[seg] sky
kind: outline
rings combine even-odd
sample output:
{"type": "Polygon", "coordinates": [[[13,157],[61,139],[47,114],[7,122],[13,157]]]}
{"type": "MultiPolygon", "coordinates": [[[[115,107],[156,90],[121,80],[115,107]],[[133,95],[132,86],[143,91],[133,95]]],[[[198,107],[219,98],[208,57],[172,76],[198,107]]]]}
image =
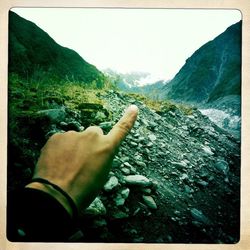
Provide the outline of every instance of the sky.
{"type": "Polygon", "coordinates": [[[56,42],[65,47],[71,48],[77,52],[88,62],[94,65],[101,70],[108,68],[115,70],[122,73],[135,72],[147,72],[151,74],[152,78],[156,80],[161,79],[169,80],[173,78],[191,55],[204,44],[213,39],[224,31],[231,25],[241,20],[241,14],[239,10],[185,9],[122,9],[66,8],[15,8],[11,10],[28,20],[35,23],[52,37],[56,42]]]}

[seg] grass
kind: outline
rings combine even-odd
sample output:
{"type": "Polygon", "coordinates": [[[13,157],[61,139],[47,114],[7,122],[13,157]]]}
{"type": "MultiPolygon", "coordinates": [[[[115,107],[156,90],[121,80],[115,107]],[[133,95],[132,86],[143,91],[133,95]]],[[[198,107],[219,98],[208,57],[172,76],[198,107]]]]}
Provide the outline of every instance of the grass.
{"type": "Polygon", "coordinates": [[[179,110],[186,115],[191,115],[193,112],[193,108],[190,106],[182,104],[177,104],[172,102],[168,100],[154,100],[141,94],[130,93],[129,95],[138,100],[144,103],[145,105],[154,110],[157,112],[165,112],[179,110]]]}
{"type": "Polygon", "coordinates": [[[103,104],[103,101],[98,97],[98,93],[99,93],[105,90],[96,89],[92,86],[81,84],[80,83],[66,82],[64,84],[60,83],[54,83],[50,82],[46,83],[38,83],[31,81],[26,81],[20,78],[14,74],[9,75],[9,109],[15,110],[20,112],[23,111],[31,111],[35,112],[39,110],[44,109],[55,108],[53,107],[64,105],[72,109],[77,109],[78,105],[83,102],[95,103],[99,104],[103,104]]]}
{"type": "MultiPolygon", "coordinates": [[[[20,120],[32,123],[33,117],[34,119],[38,111],[46,109],[59,108],[64,105],[70,109],[77,111],[81,110],[81,105],[88,103],[97,104],[102,106],[105,105],[104,100],[100,98],[101,94],[105,94],[106,90],[112,88],[112,85],[108,83],[103,89],[98,89],[95,84],[93,85],[84,85],[83,83],[75,82],[54,82],[53,80],[46,82],[32,81],[34,80],[26,81],[14,74],[9,74],[9,105],[8,109],[9,113],[9,132],[12,134],[16,134],[20,130],[20,126],[26,126],[25,123],[17,124],[20,120]]],[[[131,94],[126,94],[145,104],[148,107],[159,113],[171,111],[180,111],[186,115],[191,115],[193,111],[192,107],[186,105],[178,104],[168,101],[153,100],[140,94],[129,93],[131,94]]],[[[111,113],[108,117],[112,117],[111,113]]]]}

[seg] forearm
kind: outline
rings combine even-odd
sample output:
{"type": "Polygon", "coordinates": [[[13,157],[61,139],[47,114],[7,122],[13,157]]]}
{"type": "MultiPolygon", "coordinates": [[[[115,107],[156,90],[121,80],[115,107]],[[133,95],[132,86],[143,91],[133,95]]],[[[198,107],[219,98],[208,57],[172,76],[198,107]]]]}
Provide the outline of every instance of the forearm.
{"type": "Polygon", "coordinates": [[[45,192],[37,189],[29,188],[25,188],[16,192],[12,192],[8,194],[7,219],[7,236],[10,241],[38,241],[42,242],[47,241],[68,241],[69,237],[74,233],[75,227],[74,223],[70,214],[60,202],[52,196],[45,192]]]}

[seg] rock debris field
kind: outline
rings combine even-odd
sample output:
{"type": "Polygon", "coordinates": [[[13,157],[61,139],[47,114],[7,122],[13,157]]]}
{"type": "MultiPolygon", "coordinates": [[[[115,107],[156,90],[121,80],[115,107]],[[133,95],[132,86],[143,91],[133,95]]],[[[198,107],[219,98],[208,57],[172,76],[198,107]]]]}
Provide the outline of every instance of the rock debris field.
{"type": "Polygon", "coordinates": [[[235,243],[239,241],[240,225],[240,141],[218,127],[196,109],[190,114],[186,114],[178,108],[165,111],[157,112],[149,108],[142,102],[132,96],[111,90],[97,94],[104,104],[82,104],[77,111],[63,106],[37,112],[36,119],[25,119],[25,124],[30,131],[29,136],[24,134],[23,145],[18,148],[17,144],[9,149],[26,158],[17,157],[9,161],[8,179],[9,189],[17,187],[30,179],[34,167],[31,163],[36,161],[41,147],[45,140],[54,133],[70,130],[82,131],[87,126],[93,123],[99,125],[106,134],[122,115],[124,109],[130,104],[136,104],[139,109],[139,116],[131,132],[122,143],[120,148],[113,162],[111,171],[108,180],[98,196],[86,210],[80,211],[79,228],[80,232],[74,240],[81,242],[170,243],[235,243]],[[24,167],[22,162],[30,160],[24,167]],[[33,149],[27,150],[31,145],[35,145],[33,149]],[[17,173],[22,180],[17,181],[17,173]]]}

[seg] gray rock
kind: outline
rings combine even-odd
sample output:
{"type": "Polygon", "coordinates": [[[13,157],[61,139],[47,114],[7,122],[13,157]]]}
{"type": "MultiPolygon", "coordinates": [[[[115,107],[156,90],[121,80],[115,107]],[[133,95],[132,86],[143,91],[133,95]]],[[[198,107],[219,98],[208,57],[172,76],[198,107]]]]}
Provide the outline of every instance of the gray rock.
{"type": "Polygon", "coordinates": [[[151,142],[150,141],[147,145],[147,147],[152,147],[154,144],[151,142]]]}
{"type": "Polygon", "coordinates": [[[203,214],[203,212],[195,208],[192,208],[190,211],[193,218],[199,222],[204,223],[202,224],[210,225],[211,223],[209,219],[203,214]]]}
{"type": "Polygon", "coordinates": [[[120,195],[122,194],[118,194],[114,199],[116,206],[120,206],[124,205],[125,201],[125,199],[120,195]]]}
{"type": "Polygon", "coordinates": [[[157,127],[158,125],[156,122],[152,121],[150,121],[149,126],[153,128],[157,127]]]}
{"type": "Polygon", "coordinates": [[[117,211],[113,213],[112,216],[114,219],[122,219],[127,218],[130,216],[128,214],[122,211],[117,211]]]}
{"type": "Polygon", "coordinates": [[[189,194],[194,192],[194,191],[190,186],[186,185],[184,187],[185,192],[189,194]]]}
{"type": "Polygon", "coordinates": [[[126,188],[122,190],[121,189],[120,193],[123,198],[126,199],[128,198],[130,192],[129,188],[126,188]]]}
{"type": "Polygon", "coordinates": [[[170,111],[167,113],[169,114],[173,117],[177,116],[176,115],[174,112],[170,111]]]}
{"type": "Polygon", "coordinates": [[[141,186],[146,187],[151,185],[151,184],[150,180],[146,177],[141,175],[127,175],[129,176],[125,176],[124,179],[127,184],[141,186]]]}
{"type": "Polygon", "coordinates": [[[118,192],[118,194],[114,200],[117,206],[125,205],[124,204],[126,199],[128,198],[130,191],[128,188],[124,188],[126,189],[121,190],[119,194],[118,192]]]}
{"type": "Polygon", "coordinates": [[[103,122],[99,124],[99,128],[100,127],[105,130],[110,130],[113,126],[113,122],[103,122]]]}
{"type": "Polygon", "coordinates": [[[215,163],[215,168],[220,171],[224,173],[225,174],[227,174],[229,171],[229,166],[227,162],[223,160],[220,160],[215,163]]]}
{"type": "Polygon", "coordinates": [[[129,163],[128,162],[124,162],[123,165],[127,167],[132,168],[132,165],[129,163]]]}
{"type": "Polygon", "coordinates": [[[141,135],[139,133],[135,133],[134,136],[134,138],[137,138],[141,135]]]}
{"type": "Polygon", "coordinates": [[[181,170],[182,169],[188,166],[187,165],[184,161],[180,161],[182,162],[170,162],[172,166],[176,168],[181,170]]]}
{"type": "Polygon", "coordinates": [[[109,180],[108,180],[104,186],[104,190],[108,192],[112,190],[118,186],[119,182],[116,176],[111,176],[109,180]]]}
{"type": "Polygon", "coordinates": [[[146,126],[148,126],[149,125],[146,119],[141,119],[142,124],[146,126]]]}
{"type": "Polygon", "coordinates": [[[121,161],[118,159],[114,159],[112,163],[112,168],[117,168],[121,166],[121,161]]]}
{"type": "Polygon", "coordinates": [[[97,111],[96,116],[95,114],[95,119],[101,121],[106,119],[107,117],[104,112],[100,111],[97,111]]]}
{"type": "Polygon", "coordinates": [[[135,147],[139,145],[135,142],[131,141],[130,144],[135,147]]]}
{"type": "Polygon", "coordinates": [[[83,128],[79,122],[75,121],[72,121],[68,123],[67,126],[67,130],[74,130],[78,132],[82,131],[82,127],[83,128]]]}
{"type": "Polygon", "coordinates": [[[150,192],[152,192],[150,188],[142,188],[141,190],[144,194],[148,194],[148,195],[152,193],[150,192]]]}
{"type": "Polygon", "coordinates": [[[182,126],[183,131],[184,130],[188,130],[188,128],[185,124],[184,126],[182,126]]]}
{"type": "Polygon", "coordinates": [[[149,208],[153,209],[157,209],[157,206],[154,200],[151,196],[147,196],[143,195],[142,197],[143,197],[144,202],[149,208]]]}
{"type": "Polygon", "coordinates": [[[136,164],[144,168],[147,166],[146,163],[145,163],[141,161],[136,161],[136,164]]]}
{"type": "Polygon", "coordinates": [[[150,134],[148,137],[151,141],[155,141],[157,138],[154,134],[150,134]]]}
{"type": "Polygon", "coordinates": [[[141,136],[138,138],[138,142],[142,142],[145,141],[145,138],[141,136]]]}
{"type": "Polygon", "coordinates": [[[145,237],[140,236],[142,237],[137,237],[132,240],[132,242],[137,243],[139,243],[143,242],[144,238],[145,237]]]}
{"type": "Polygon", "coordinates": [[[214,155],[214,154],[209,146],[207,146],[203,145],[202,148],[206,154],[211,156],[214,155]]]}
{"type": "Polygon", "coordinates": [[[106,209],[104,205],[98,196],[89,206],[89,207],[85,209],[86,210],[82,212],[85,214],[94,216],[101,215],[105,215],[106,213],[106,209]]]}
{"type": "Polygon", "coordinates": [[[124,168],[121,168],[122,173],[126,175],[129,175],[130,174],[130,170],[128,168],[122,167],[124,168]]]}
{"type": "Polygon", "coordinates": [[[99,219],[95,219],[92,224],[92,227],[95,228],[105,227],[107,224],[106,220],[103,218],[97,218],[99,219]]]}
{"type": "Polygon", "coordinates": [[[38,111],[37,114],[39,114],[39,115],[48,117],[52,122],[60,122],[64,120],[66,116],[66,113],[65,108],[61,108],[59,109],[50,109],[38,111]]]}
{"type": "Polygon", "coordinates": [[[203,180],[199,180],[198,182],[197,180],[197,184],[201,185],[200,186],[206,187],[210,184],[209,183],[203,180]]]}
{"type": "Polygon", "coordinates": [[[119,159],[124,163],[129,161],[129,157],[128,156],[124,156],[119,159]]]}
{"type": "Polygon", "coordinates": [[[180,178],[181,180],[185,180],[188,179],[188,175],[184,173],[183,173],[180,178]]]}
{"type": "Polygon", "coordinates": [[[196,221],[192,221],[192,224],[198,228],[200,228],[204,225],[200,222],[196,221]]]}

